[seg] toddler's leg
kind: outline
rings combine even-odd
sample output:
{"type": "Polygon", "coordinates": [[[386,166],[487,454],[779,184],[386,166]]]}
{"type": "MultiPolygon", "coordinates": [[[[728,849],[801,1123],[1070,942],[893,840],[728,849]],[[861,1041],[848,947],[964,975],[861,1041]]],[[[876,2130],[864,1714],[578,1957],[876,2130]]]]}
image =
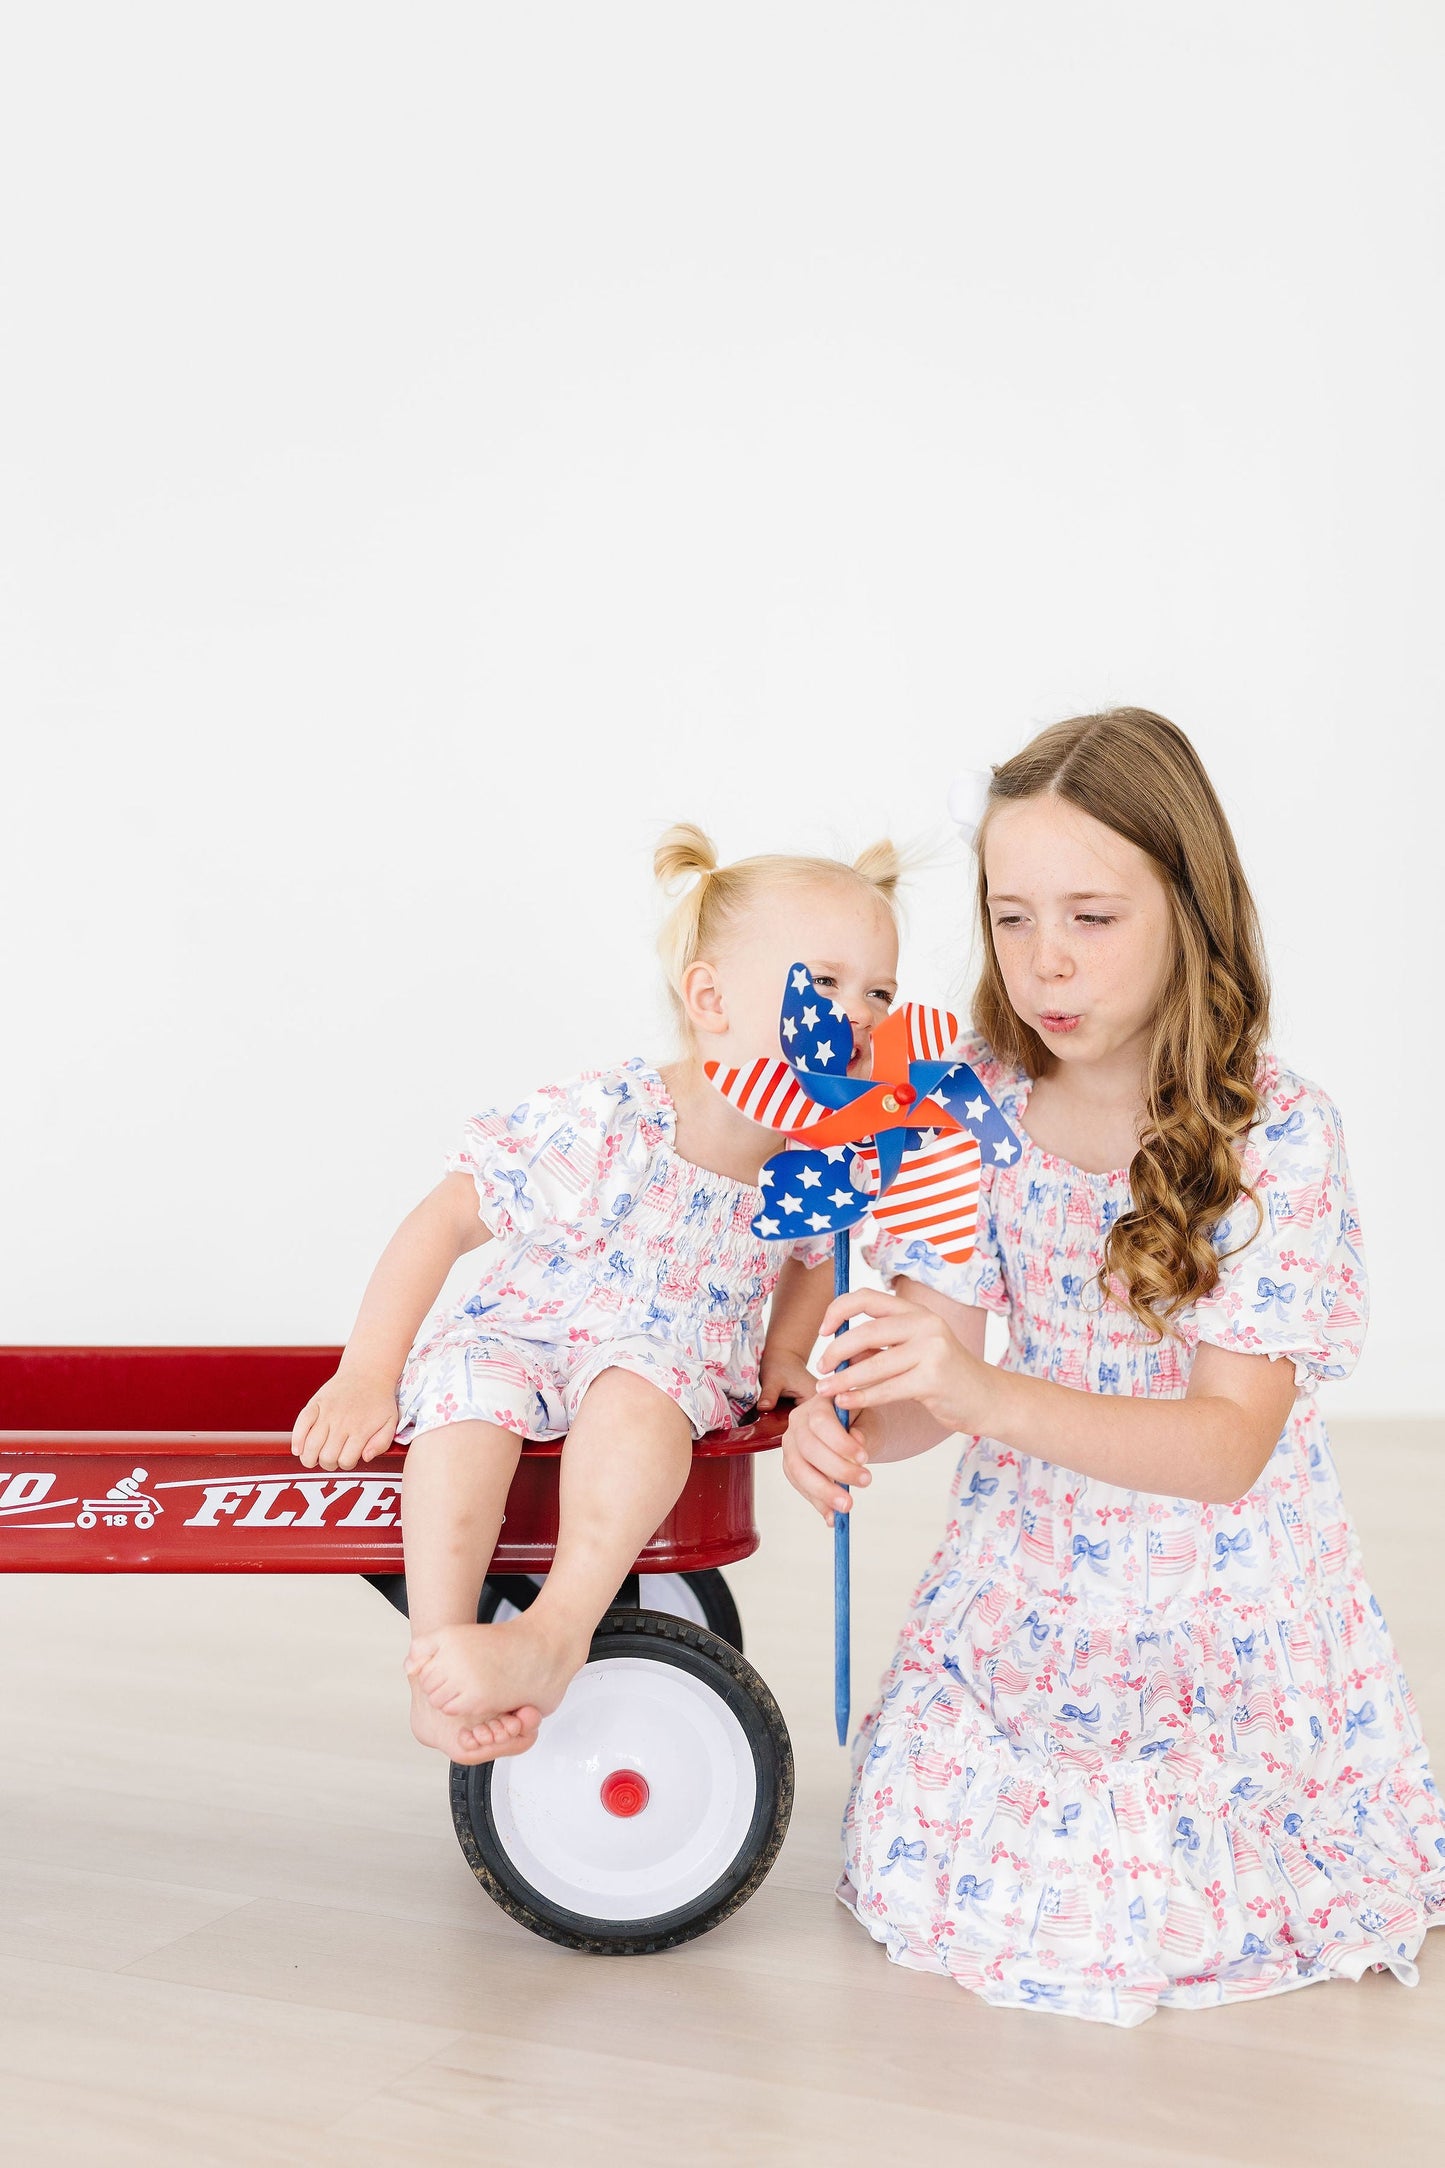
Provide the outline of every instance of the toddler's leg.
{"type": "Polygon", "coordinates": [[[421,1683],[437,1709],[475,1728],[506,1713],[520,1713],[524,1728],[511,1751],[530,1743],[539,1717],[555,1708],[587,1656],[591,1636],[635,1560],[679,1496],[691,1464],[692,1432],[686,1416],[660,1389],[628,1371],[602,1372],[585,1393],[561,1456],[560,1527],[554,1563],[534,1603],[518,1618],[494,1626],[450,1627],[414,1642],[421,1683]]]}
{"type": "MultiPolygon", "coordinates": [[[[514,1433],[483,1421],[466,1421],[423,1433],[408,1446],[403,1481],[403,1540],[412,1646],[446,1628],[475,1625],[482,1584],[501,1527],[506,1499],[523,1443],[514,1433]]],[[[462,1762],[483,1760],[498,1748],[489,1730],[483,1742],[457,1717],[434,1707],[412,1674],[412,1727],[418,1740],[462,1762]]],[[[507,1735],[519,1737],[524,1727],[519,1721],[507,1735]]],[[[413,1674],[413,1655],[408,1653],[407,1670],[413,1674]]]]}

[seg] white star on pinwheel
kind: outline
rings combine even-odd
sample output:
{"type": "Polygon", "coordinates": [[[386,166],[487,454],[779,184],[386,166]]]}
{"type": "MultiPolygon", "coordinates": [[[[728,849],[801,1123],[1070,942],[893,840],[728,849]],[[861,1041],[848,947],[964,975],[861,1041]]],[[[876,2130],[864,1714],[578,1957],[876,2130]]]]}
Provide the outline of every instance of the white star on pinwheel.
{"type": "Polygon", "coordinates": [[[773,1170],[766,1166],[762,1169],[759,1179],[759,1188],[765,1188],[771,1187],[773,1182],[773,1170]]]}
{"type": "Polygon", "coordinates": [[[816,1007],[809,1005],[802,1011],[802,1021],[805,1027],[810,1030],[815,1028],[820,1020],[820,1013],[816,1007]]]}
{"type": "Polygon", "coordinates": [[[815,1049],[813,1058],[819,1065],[825,1065],[833,1058],[834,1050],[832,1043],[827,1041],[819,1041],[815,1049]]]}
{"type": "Polygon", "coordinates": [[[1011,1140],[1006,1139],[994,1145],[994,1154],[995,1160],[1008,1164],[1016,1154],[1017,1148],[1011,1140]]]}
{"type": "Polygon", "coordinates": [[[840,1210],[856,1202],[858,1192],[850,1193],[836,1190],[830,1194],[829,1201],[836,1209],[840,1210]]]}
{"type": "Polygon", "coordinates": [[[846,1009],[840,1002],[834,1001],[831,1005],[831,1014],[835,1020],[843,1020],[846,1015],[846,1009]]]}
{"type": "Polygon", "coordinates": [[[926,1147],[936,1142],[940,1133],[935,1129],[924,1129],[919,1132],[920,1145],[926,1147]]]}
{"type": "Polygon", "coordinates": [[[805,967],[800,966],[793,972],[791,983],[795,992],[802,994],[806,992],[808,983],[808,974],[805,967]]]}
{"type": "Polygon", "coordinates": [[[831,1163],[840,1163],[845,1159],[848,1148],[843,1145],[824,1149],[824,1157],[831,1163]]]}
{"type": "Polygon", "coordinates": [[[810,1167],[799,1170],[799,1180],[800,1186],[807,1188],[818,1186],[822,1178],[819,1170],[810,1167]]]}
{"type": "Polygon", "coordinates": [[[802,1199],[792,1195],[784,1195],[780,1201],[782,1210],[790,1215],[799,1213],[802,1209],[802,1199]]]}
{"type": "Polygon", "coordinates": [[[979,1096],[965,1103],[965,1112],[970,1119],[982,1122],[985,1112],[985,1101],[979,1096]]]}
{"type": "Polygon", "coordinates": [[[791,1042],[797,1035],[797,1021],[790,1016],[786,1016],[782,1022],[782,1032],[786,1039],[791,1042]]]}
{"type": "Polygon", "coordinates": [[[815,1213],[810,1216],[809,1223],[810,1229],[815,1232],[819,1232],[827,1230],[829,1226],[829,1222],[826,1216],[815,1213]]]}
{"type": "Polygon", "coordinates": [[[758,1221],[759,1232],[763,1238],[776,1238],[780,1231],[780,1223],[776,1220],[761,1215],[758,1221]]]}

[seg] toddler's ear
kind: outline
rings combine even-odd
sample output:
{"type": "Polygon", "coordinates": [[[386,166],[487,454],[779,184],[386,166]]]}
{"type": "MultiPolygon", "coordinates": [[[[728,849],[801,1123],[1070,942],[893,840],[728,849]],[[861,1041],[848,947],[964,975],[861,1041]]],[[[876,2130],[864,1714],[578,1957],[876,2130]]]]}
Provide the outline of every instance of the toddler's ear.
{"type": "Polygon", "coordinates": [[[713,965],[698,958],[684,971],[679,993],[689,1025],[699,1033],[717,1035],[727,1031],[728,1023],[722,994],[713,965]]]}

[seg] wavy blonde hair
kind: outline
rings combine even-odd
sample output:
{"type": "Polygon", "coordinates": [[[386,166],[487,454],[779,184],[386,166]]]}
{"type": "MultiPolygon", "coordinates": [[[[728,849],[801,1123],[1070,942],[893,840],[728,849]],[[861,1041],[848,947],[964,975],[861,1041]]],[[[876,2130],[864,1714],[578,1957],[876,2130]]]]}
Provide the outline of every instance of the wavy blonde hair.
{"type": "Polygon", "coordinates": [[[1107,1295],[1112,1275],[1125,1306],[1158,1337],[1177,1337],[1176,1317],[1218,1283],[1220,1258],[1210,1232],[1243,1192],[1260,1212],[1258,1195],[1243,1182],[1238,1148],[1263,1107],[1255,1081],[1269,1025],[1270,992],[1257,914],[1225,812],[1188,737],[1164,717],[1143,709],[1121,708],[1055,723],[994,770],[978,835],[978,905],[984,965],[973,1003],[973,1023],[1000,1058],[1040,1078],[1056,1069],[1056,1057],[1009,1003],[987,908],[986,839],[989,818],[1000,805],[1049,793],[1080,809],[1146,853],[1169,891],[1175,941],[1174,966],[1157,1008],[1146,1067],[1143,1124],[1129,1172],[1133,1203],[1109,1229],[1099,1283],[1107,1295]]]}
{"type": "Polygon", "coordinates": [[[694,961],[715,955],[749,911],[768,894],[789,883],[810,885],[822,881],[853,883],[871,892],[897,919],[897,890],[905,869],[902,855],[888,838],[867,847],[851,865],[841,860],[786,854],[760,854],[722,867],[710,838],[696,825],[681,822],[666,831],[654,853],[654,875],[671,892],[686,877],[692,883],[677,899],[662,928],[658,947],[678,1025],[686,1026],[680,990],[685,973],[694,961]]]}

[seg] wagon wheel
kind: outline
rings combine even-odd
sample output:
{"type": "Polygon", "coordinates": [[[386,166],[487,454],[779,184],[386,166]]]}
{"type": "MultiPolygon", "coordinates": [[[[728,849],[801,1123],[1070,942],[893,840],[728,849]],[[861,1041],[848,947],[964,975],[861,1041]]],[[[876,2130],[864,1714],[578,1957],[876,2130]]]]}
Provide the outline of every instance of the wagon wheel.
{"type": "Polygon", "coordinates": [[[451,1798],[458,1841],[477,1879],[504,1911],[539,1936],[573,1948],[618,1955],[659,1951],[696,1938],[738,1909],[766,1877],[785,1835],[793,1796],[793,1761],[787,1728],[769,1689],[737,1650],[701,1626],[653,1612],[613,1611],[598,1626],[587,1663],[529,1751],[475,1767],[451,1766],[451,1798]]]}
{"type": "MultiPolygon", "coordinates": [[[[742,1627],[737,1607],[724,1575],[717,1568],[685,1573],[644,1574],[639,1577],[638,1607],[703,1626],[741,1652],[743,1648],[742,1627]]],[[[481,1623],[504,1620],[529,1607],[542,1583],[542,1575],[499,1575],[487,1577],[477,1615],[481,1623]]]]}

